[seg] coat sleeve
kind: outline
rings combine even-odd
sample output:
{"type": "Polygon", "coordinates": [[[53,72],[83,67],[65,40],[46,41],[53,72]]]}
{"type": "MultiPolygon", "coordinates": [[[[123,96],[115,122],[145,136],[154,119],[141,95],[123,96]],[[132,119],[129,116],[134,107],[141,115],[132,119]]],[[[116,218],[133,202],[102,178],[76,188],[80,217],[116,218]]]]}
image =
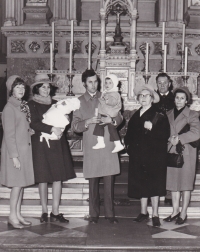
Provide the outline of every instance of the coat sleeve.
{"type": "Polygon", "coordinates": [[[77,109],[79,110],[75,110],[73,114],[73,117],[71,127],[72,131],[79,133],[89,130],[85,127],[86,121],[86,120],[82,118],[81,109],[77,109]]]}
{"type": "Polygon", "coordinates": [[[4,134],[5,141],[8,152],[10,158],[14,158],[19,157],[18,148],[17,149],[16,138],[16,128],[15,130],[16,125],[15,118],[15,114],[13,109],[9,107],[5,107],[5,108],[2,114],[2,122],[3,126],[4,134]]]}
{"type": "Polygon", "coordinates": [[[199,115],[198,113],[194,111],[190,111],[190,116],[189,114],[188,122],[190,126],[190,130],[187,132],[180,135],[179,136],[180,142],[183,144],[189,143],[198,140],[200,137],[200,130],[199,115]]]}
{"type": "Polygon", "coordinates": [[[35,106],[33,105],[35,104],[29,104],[29,107],[31,115],[31,121],[30,126],[34,131],[43,132],[48,134],[52,134],[51,133],[52,126],[48,125],[44,123],[42,123],[41,119],[40,119],[35,106]]]}
{"type": "Polygon", "coordinates": [[[132,118],[131,118],[128,123],[127,131],[125,137],[124,138],[124,142],[126,146],[130,145],[132,137],[132,133],[133,129],[132,124],[132,118]]]}

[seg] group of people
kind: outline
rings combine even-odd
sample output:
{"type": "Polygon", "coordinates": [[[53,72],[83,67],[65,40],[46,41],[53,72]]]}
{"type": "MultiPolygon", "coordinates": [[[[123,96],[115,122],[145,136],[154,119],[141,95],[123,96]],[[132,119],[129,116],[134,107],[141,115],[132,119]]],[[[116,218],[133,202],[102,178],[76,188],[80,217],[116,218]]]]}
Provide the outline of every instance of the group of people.
{"type": "MultiPolygon", "coordinates": [[[[151,198],[152,208],[152,221],[154,226],[160,226],[158,211],[159,197],[166,195],[166,190],[172,192],[173,213],[163,220],[169,222],[175,220],[177,224],[183,224],[187,218],[187,209],[193,188],[195,173],[196,155],[197,149],[188,144],[199,139],[199,113],[190,110],[187,106],[190,100],[189,90],[185,87],[176,88],[173,92],[170,90],[171,84],[169,76],[165,73],[160,73],[156,78],[158,89],[158,93],[149,85],[138,85],[134,90],[141,107],[134,113],[129,122],[127,132],[124,141],[129,157],[128,192],[128,196],[140,199],[141,203],[141,212],[134,221],[140,222],[149,218],[149,214],[147,211],[148,199],[151,198]],[[175,153],[177,144],[184,144],[184,163],[183,168],[167,167],[167,152],[175,153]],[[178,134],[185,124],[190,126],[186,133],[178,134]],[[179,211],[179,204],[181,193],[183,201],[181,213],[179,211]]],[[[33,97],[28,103],[23,100],[26,89],[24,81],[18,76],[10,76],[7,81],[7,87],[10,96],[2,114],[2,121],[4,134],[1,151],[1,171],[0,176],[1,184],[11,188],[10,201],[10,212],[7,223],[19,229],[32,224],[21,216],[21,204],[24,188],[38,182],[42,211],[40,222],[48,222],[48,183],[52,183],[52,210],[50,216],[50,221],[70,222],[59,211],[62,187],[62,182],[76,177],[73,167],[72,160],[66,137],[61,128],[43,123],[43,116],[56,101],[52,99],[55,89],[47,77],[41,78],[31,85],[33,97]],[[40,139],[42,133],[53,133],[57,136],[57,140],[50,140],[50,145],[40,139]]],[[[83,133],[83,173],[85,178],[89,180],[89,221],[95,225],[98,221],[100,214],[99,179],[103,176],[104,186],[104,210],[105,218],[112,224],[119,223],[114,213],[113,196],[114,176],[120,173],[118,154],[124,147],[120,140],[116,128],[124,121],[121,112],[121,100],[117,88],[118,80],[115,75],[107,75],[105,81],[105,88],[102,93],[98,91],[99,81],[97,74],[92,70],[86,70],[82,75],[82,82],[86,91],[80,98],[80,108],[74,111],[71,127],[74,132],[83,133]]]]}

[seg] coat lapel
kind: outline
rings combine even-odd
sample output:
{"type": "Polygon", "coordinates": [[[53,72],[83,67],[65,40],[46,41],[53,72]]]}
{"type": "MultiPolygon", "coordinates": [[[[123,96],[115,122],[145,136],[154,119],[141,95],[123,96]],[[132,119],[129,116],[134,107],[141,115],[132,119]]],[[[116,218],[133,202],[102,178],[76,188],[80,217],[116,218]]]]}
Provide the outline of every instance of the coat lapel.
{"type": "Polygon", "coordinates": [[[174,112],[173,115],[173,123],[172,123],[174,127],[177,134],[181,131],[182,128],[186,125],[188,120],[186,119],[189,117],[190,109],[187,107],[185,107],[185,108],[178,116],[174,121],[174,112]]]}

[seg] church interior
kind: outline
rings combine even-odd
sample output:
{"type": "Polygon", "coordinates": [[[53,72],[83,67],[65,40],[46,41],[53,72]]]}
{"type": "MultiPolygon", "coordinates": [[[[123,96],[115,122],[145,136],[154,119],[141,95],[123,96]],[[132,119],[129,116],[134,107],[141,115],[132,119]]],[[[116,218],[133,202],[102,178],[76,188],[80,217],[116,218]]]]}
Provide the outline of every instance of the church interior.
{"type": "MultiPolygon", "coordinates": [[[[146,84],[151,85],[156,90],[156,77],[159,72],[165,72],[172,78],[173,88],[187,86],[192,96],[191,110],[200,111],[200,1],[196,0],[48,0],[0,0],[0,115],[7,101],[6,79],[12,75],[19,75],[30,87],[38,74],[46,73],[57,88],[55,100],[60,100],[66,97],[81,96],[85,91],[81,78],[82,73],[87,69],[93,69],[102,81],[109,74],[115,74],[120,82],[120,92],[123,102],[123,110],[124,122],[119,131],[121,138],[126,134],[127,125],[133,111],[140,107],[133,90],[136,86],[146,84]]],[[[200,175],[199,156],[197,162],[195,184],[188,210],[188,221],[180,227],[171,223],[162,222],[160,227],[154,228],[150,222],[133,223],[132,218],[136,216],[140,208],[140,200],[130,199],[127,195],[128,171],[129,155],[124,151],[119,154],[121,173],[115,177],[114,196],[115,214],[119,220],[118,225],[112,225],[104,219],[103,181],[100,180],[101,210],[101,218],[97,225],[90,224],[86,219],[89,213],[89,187],[88,180],[84,179],[82,167],[83,159],[83,149],[82,136],[75,134],[69,127],[66,132],[74,163],[76,178],[63,183],[60,211],[71,220],[69,224],[57,223],[39,223],[41,209],[37,184],[25,189],[22,207],[22,214],[32,221],[32,226],[19,231],[8,226],[6,221],[9,211],[9,201],[10,189],[0,185],[0,251],[200,251],[200,175]]],[[[164,203],[164,197],[160,197],[159,214],[161,219],[166,217],[171,213],[172,205],[164,203]]],[[[49,205],[52,200],[52,191],[49,187],[49,205]]],[[[0,122],[0,141],[2,141],[3,130],[0,122]]],[[[147,211],[152,214],[151,202],[147,211]]]]}

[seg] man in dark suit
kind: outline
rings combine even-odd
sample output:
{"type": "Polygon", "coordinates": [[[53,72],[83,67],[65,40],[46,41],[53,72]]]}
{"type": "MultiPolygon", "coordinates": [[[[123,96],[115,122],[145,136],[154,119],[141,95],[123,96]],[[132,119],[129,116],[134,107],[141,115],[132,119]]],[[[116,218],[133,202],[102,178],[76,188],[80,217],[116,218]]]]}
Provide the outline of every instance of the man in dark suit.
{"type": "MultiPolygon", "coordinates": [[[[158,111],[165,114],[170,110],[174,108],[174,96],[172,92],[173,87],[172,86],[172,82],[169,76],[165,73],[159,73],[157,77],[156,76],[156,81],[158,89],[158,91],[157,92],[160,98],[160,100],[159,102],[154,104],[158,111]]],[[[165,203],[168,203],[172,205],[172,201],[171,192],[169,191],[167,191],[167,193],[165,197],[165,203]]]]}

